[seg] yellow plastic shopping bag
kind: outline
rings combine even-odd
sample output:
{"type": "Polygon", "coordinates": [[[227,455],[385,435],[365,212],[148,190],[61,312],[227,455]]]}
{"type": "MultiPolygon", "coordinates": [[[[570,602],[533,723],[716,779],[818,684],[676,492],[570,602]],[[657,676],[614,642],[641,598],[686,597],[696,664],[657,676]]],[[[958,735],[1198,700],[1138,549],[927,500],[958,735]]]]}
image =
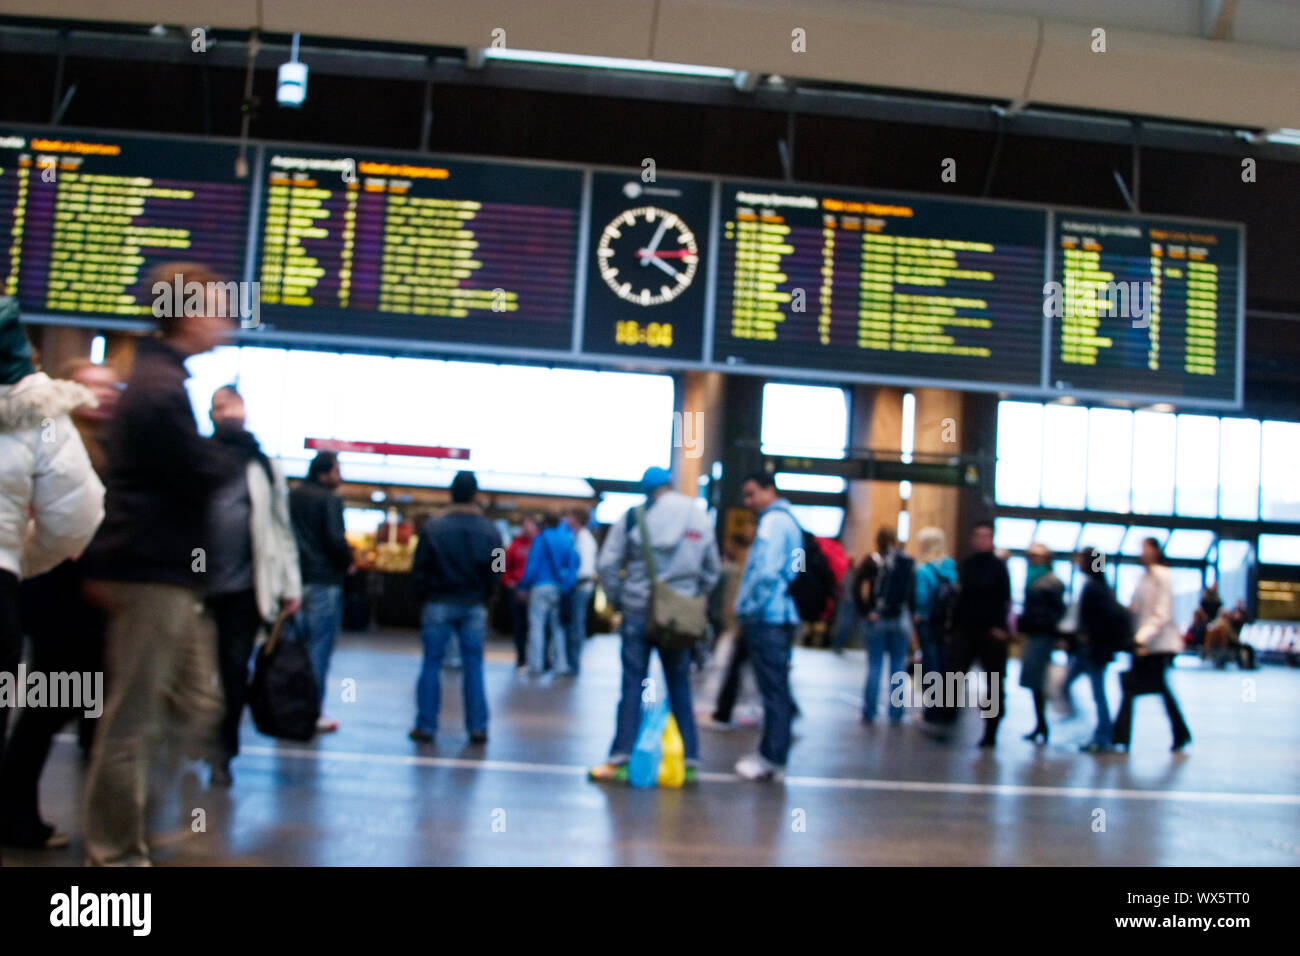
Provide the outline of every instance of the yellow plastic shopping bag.
{"type": "Polygon", "coordinates": [[[663,732],[661,756],[657,778],[658,787],[681,788],[685,781],[685,762],[683,741],[674,717],[670,714],[663,732]]]}

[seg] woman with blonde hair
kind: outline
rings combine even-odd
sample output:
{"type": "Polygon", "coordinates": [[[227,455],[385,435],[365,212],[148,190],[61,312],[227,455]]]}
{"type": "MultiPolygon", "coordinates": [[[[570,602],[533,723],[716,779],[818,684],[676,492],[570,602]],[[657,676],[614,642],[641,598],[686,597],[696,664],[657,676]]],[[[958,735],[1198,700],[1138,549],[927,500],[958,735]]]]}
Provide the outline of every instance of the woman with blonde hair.
{"type": "MultiPolygon", "coordinates": [[[[951,610],[955,603],[957,575],[957,568],[952,558],[947,555],[946,535],[942,529],[932,526],[920,529],[917,534],[918,556],[913,599],[914,621],[921,650],[923,674],[941,673],[943,668],[943,648],[950,622],[951,610]]],[[[927,707],[923,712],[923,720],[932,721],[935,714],[927,707]]]]}

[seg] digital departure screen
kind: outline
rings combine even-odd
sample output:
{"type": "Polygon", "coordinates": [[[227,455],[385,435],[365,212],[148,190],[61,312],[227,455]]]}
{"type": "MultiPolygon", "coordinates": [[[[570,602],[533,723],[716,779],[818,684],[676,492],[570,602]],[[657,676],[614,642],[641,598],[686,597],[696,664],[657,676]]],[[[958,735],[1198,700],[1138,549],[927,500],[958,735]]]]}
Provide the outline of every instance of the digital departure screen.
{"type": "Polygon", "coordinates": [[[236,147],[217,143],[58,130],[42,133],[0,129],[0,226],[9,248],[0,262],[0,287],[6,295],[17,295],[23,312],[85,315],[137,320],[151,317],[153,294],[146,284],[152,267],[171,260],[203,263],[224,280],[237,281],[243,277],[247,241],[248,185],[235,177],[236,147]]]}
{"type": "Polygon", "coordinates": [[[698,362],[702,361],[707,277],[707,250],[711,213],[712,181],[658,176],[654,182],[643,182],[640,172],[624,174],[598,172],[593,175],[584,316],[583,350],[590,353],[671,358],[698,362]]]}
{"type": "Polygon", "coordinates": [[[713,359],[718,364],[810,369],[915,379],[1039,386],[1041,382],[1042,287],[1044,282],[1046,215],[1042,210],[797,187],[723,184],[713,359]]]}
{"type": "Polygon", "coordinates": [[[1239,228],[1060,211],[1055,214],[1053,271],[1060,299],[1045,310],[1051,320],[1050,386],[1058,391],[1103,391],[1235,403],[1237,391],[1241,234],[1239,228]]]}
{"type": "Polygon", "coordinates": [[[264,155],[259,278],[264,323],[277,330],[402,338],[503,347],[571,350],[582,171],[420,157],[299,151],[267,146],[264,155]]]}

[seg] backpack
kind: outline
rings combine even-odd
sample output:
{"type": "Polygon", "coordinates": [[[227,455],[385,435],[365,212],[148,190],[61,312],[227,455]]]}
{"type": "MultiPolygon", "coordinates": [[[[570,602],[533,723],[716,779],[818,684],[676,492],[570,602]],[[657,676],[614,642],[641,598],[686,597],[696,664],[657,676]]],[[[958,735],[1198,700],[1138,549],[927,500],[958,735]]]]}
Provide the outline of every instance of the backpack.
{"type": "Polygon", "coordinates": [[[912,591],[915,562],[901,551],[896,551],[887,565],[882,566],[878,584],[880,586],[879,601],[873,601],[879,608],[881,615],[888,618],[898,617],[904,606],[912,601],[912,591]]]}
{"type": "Polygon", "coordinates": [[[956,580],[945,577],[939,573],[937,569],[927,564],[921,570],[927,570],[935,576],[935,586],[930,598],[928,621],[930,633],[934,639],[942,640],[952,634],[955,624],[955,612],[958,594],[958,586],[956,580]]]}
{"type": "Polygon", "coordinates": [[[788,584],[788,591],[795,604],[801,620],[811,623],[822,620],[826,614],[828,603],[836,594],[835,576],[825,555],[815,536],[800,528],[804,558],[803,567],[788,584]]]}

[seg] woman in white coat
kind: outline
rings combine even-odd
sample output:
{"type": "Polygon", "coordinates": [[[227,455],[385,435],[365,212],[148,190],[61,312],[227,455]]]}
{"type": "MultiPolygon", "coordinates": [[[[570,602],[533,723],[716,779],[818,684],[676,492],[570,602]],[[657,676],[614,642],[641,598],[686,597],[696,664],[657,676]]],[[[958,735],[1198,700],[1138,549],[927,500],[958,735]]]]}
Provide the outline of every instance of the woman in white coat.
{"type": "MultiPolygon", "coordinates": [[[[81,405],[95,403],[89,391],[77,383],[53,380],[33,368],[30,346],[20,325],[16,299],[0,297],[0,671],[15,676],[21,655],[22,632],[19,603],[19,578],[42,574],[85,549],[102,519],[104,491],[68,413],[81,405]]],[[[0,770],[3,774],[3,753],[9,706],[0,706],[0,770]]]]}
{"type": "Polygon", "coordinates": [[[1171,579],[1160,544],[1155,538],[1148,538],[1143,541],[1141,561],[1147,569],[1135,590],[1130,606],[1135,623],[1132,669],[1121,676],[1122,698],[1113,733],[1113,743],[1128,749],[1131,737],[1133,697],[1154,692],[1161,695],[1171,724],[1174,751],[1181,751],[1192,739],[1178,705],[1166,681],[1166,673],[1174,657],[1182,648],[1182,639],[1172,619],[1172,590],[1171,579]]]}

